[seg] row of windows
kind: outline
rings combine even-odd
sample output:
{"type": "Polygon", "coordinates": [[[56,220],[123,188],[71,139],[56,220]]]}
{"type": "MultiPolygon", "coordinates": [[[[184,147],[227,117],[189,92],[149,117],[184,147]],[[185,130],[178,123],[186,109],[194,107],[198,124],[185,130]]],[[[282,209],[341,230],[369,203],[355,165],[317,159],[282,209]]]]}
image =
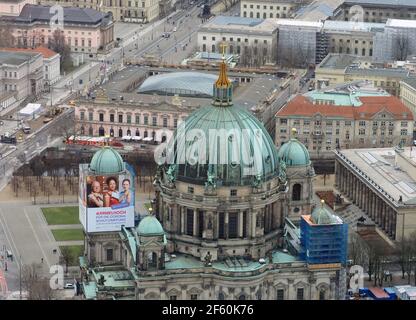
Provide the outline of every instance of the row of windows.
{"type": "Polygon", "coordinates": [[[10,72],[4,71],[4,78],[17,78],[17,72],[10,72]]]}
{"type": "MultiPolygon", "coordinates": [[[[357,44],[359,43],[359,40],[356,40],[354,41],[356,45],[357,44]]],[[[343,39],[339,39],[339,43],[343,43],[343,39]]],[[[347,38],[346,43],[350,43],[351,42],[349,38],[348,40],[347,38]]],[[[368,42],[371,44],[369,45],[373,45],[373,41],[368,42]]],[[[366,41],[362,41],[362,44],[366,44],[366,41]]],[[[337,40],[333,38],[332,41],[333,42],[334,42],[337,40]]]]}
{"type": "MultiPolygon", "coordinates": [[[[102,127],[99,128],[97,133],[94,132],[94,128],[90,127],[88,129],[88,134],[89,136],[93,136],[96,134],[98,134],[98,136],[105,136],[106,134],[105,129],[102,127]]],[[[132,136],[133,131],[129,129],[125,131],[121,128],[119,128],[117,134],[118,132],[118,137],[121,138],[124,136],[124,132],[127,136],[132,136]]],[[[109,132],[110,137],[114,137],[116,136],[116,132],[112,127],[109,131],[109,132]]],[[[80,134],[85,136],[86,132],[86,131],[83,125],[80,129],[80,134]]],[[[141,133],[139,129],[136,129],[134,132],[135,136],[139,137],[141,133]]],[[[143,131],[143,136],[144,138],[149,137],[149,132],[146,130],[143,131]]],[[[155,138],[156,134],[153,130],[150,135],[154,138],[155,138]]],[[[162,142],[166,141],[166,137],[164,134],[162,137],[162,142]]]]}
{"type": "MultiPolygon", "coordinates": [[[[285,18],[288,16],[284,13],[280,14],[278,13],[274,14],[270,12],[269,14],[269,18],[285,18]]],[[[249,15],[250,18],[254,18],[254,13],[252,12],[250,12],[249,15]]],[[[248,17],[247,13],[245,10],[243,13],[243,17],[248,17]]],[[[260,18],[260,13],[258,12],[256,12],[256,18],[260,18]]],[[[263,15],[263,19],[266,19],[267,17],[267,15],[264,11],[263,15]]]]}
{"type": "MultiPolygon", "coordinates": [[[[240,54],[242,50],[241,51],[241,46],[237,45],[236,48],[235,52],[234,50],[234,46],[229,44],[228,51],[230,54],[234,54],[235,53],[240,54]]],[[[260,48],[261,51],[263,56],[267,56],[268,50],[267,46],[262,48],[260,48]]],[[[253,50],[253,55],[257,55],[259,53],[259,48],[258,47],[254,47],[253,50]]],[[[243,53],[247,55],[249,51],[248,52],[249,48],[247,46],[243,46],[243,53]]],[[[202,51],[205,52],[207,51],[207,46],[204,42],[204,44],[202,44],[202,51]]],[[[216,52],[216,47],[217,46],[213,45],[211,47],[211,52],[216,52]]]]}
{"type": "MultiPolygon", "coordinates": [[[[235,41],[233,37],[229,37],[228,41],[231,42],[235,41]]],[[[262,41],[257,39],[254,39],[254,43],[257,44],[260,42],[262,41]]],[[[238,42],[242,42],[242,39],[238,37],[236,40],[238,42]]],[[[216,37],[214,36],[211,37],[212,41],[216,41],[216,37]]],[[[248,38],[244,38],[244,43],[248,43],[248,38]]],[[[226,37],[222,37],[222,41],[227,41],[227,39],[226,37]]],[[[268,42],[267,40],[263,40],[263,44],[268,44],[268,42]]],[[[207,36],[203,36],[202,38],[203,40],[207,40],[207,36]]]]}
{"type": "MultiPolygon", "coordinates": [[[[282,6],[282,10],[286,12],[287,8],[285,5],[283,8],[282,6]]],[[[281,10],[281,8],[279,7],[281,6],[276,6],[276,10],[281,10]]],[[[274,9],[274,6],[269,6],[269,9],[272,10],[274,9]]],[[[255,6],[251,4],[250,7],[250,9],[253,9],[254,7],[255,6]]],[[[245,5],[244,3],[243,8],[245,8],[246,10],[247,7],[246,3],[245,5]]],[[[267,9],[267,6],[265,5],[263,5],[263,9],[267,9]]],[[[257,5],[256,8],[259,9],[260,9],[260,5],[257,5]]],[[[290,9],[289,7],[288,9],[289,11],[290,9]]]]}
{"type": "MultiPolygon", "coordinates": [[[[365,48],[362,48],[361,50],[361,54],[362,56],[366,56],[366,52],[367,52],[365,48]]],[[[342,46],[341,45],[338,49],[338,53],[343,53],[344,50],[342,46]]],[[[345,51],[346,54],[350,54],[351,52],[351,50],[348,46],[345,51]]],[[[354,54],[357,55],[359,54],[359,50],[358,48],[354,48],[354,54]]],[[[373,56],[373,50],[371,47],[368,52],[369,54],[369,56],[373,56]]],[[[333,52],[331,53],[335,53],[335,47],[333,47],[331,51],[333,52]]]]}
{"type": "Polygon", "coordinates": [[[17,88],[15,84],[13,85],[9,84],[11,85],[6,84],[4,85],[5,91],[16,91],[17,88]]]}
{"type": "MultiPolygon", "coordinates": [[[[352,122],[350,121],[327,121],[325,122],[327,126],[332,126],[334,122],[337,126],[343,125],[347,126],[351,126],[352,122]]],[[[312,122],[315,126],[319,126],[323,124],[322,123],[320,120],[315,120],[317,121],[312,121],[312,122]]],[[[311,122],[310,120],[302,120],[304,126],[307,126],[311,124],[311,122]]],[[[280,124],[287,124],[288,119],[282,118],[280,120],[280,124]]],[[[301,120],[295,120],[291,123],[293,123],[293,125],[299,125],[301,124],[301,120]]]]}
{"type": "MultiPolygon", "coordinates": [[[[152,121],[151,125],[153,126],[157,126],[158,124],[158,117],[154,116],[150,118],[152,119],[152,121]]],[[[149,116],[145,115],[143,117],[143,124],[145,125],[149,125],[149,116]]],[[[162,120],[162,126],[164,127],[168,127],[168,119],[169,118],[165,117],[162,120]]],[[[132,115],[127,114],[126,117],[126,123],[131,124],[132,122],[132,115]]],[[[122,114],[118,114],[118,123],[123,123],[124,121],[124,115],[122,114]]],[[[141,123],[140,119],[141,119],[140,115],[135,115],[134,120],[135,120],[135,124],[139,124],[141,123]]],[[[115,114],[110,114],[109,117],[109,122],[114,123],[115,121],[115,114]]],[[[94,121],[93,114],[93,112],[89,112],[88,115],[88,121],[94,121]]],[[[80,115],[80,120],[83,121],[85,120],[85,112],[81,110],[80,115]]],[[[104,122],[104,113],[99,113],[99,120],[100,122],[104,122]]],[[[177,127],[178,119],[174,118],[174,125],[175,129],[177,127]]]]}
{"type": "MultiPolygon", "coordinates": [[[[325,123],[326,127],[335,125],[333,124],[335,123],[337,127],[341,125],[346,126],[351,126],[353,122],[349,121],[334,121],[328,120],[330,121],[324,121],[316,120],[312,122],[312,126],[313,125],[317,126],[321,126],[325,123]]],[[[394,127],[394,122],[392,121],[364,121],[362,120],[358,122],[359,126],[366,126],[371,124],[374,128],[375,127],[379,126],[384,127],[388,125],[390,127],[394,127]]],[[[295,126],[300,126],[301,124],[301,120],[295,120],[290,123],[295,126]]],[[[303,125],[308,127],[311,123],[311,122],[310,120],[303,120],[303,125]]],[[[407,127],[408,125],[408,121],[401,121],[400,124],[401,127],[407,127]]],[[[280,120],[280,124],[286,124],[288,123],[288,119],[282,118],[280,120]]],[[[305,132],[305,130],[309,132],[309,129],[304,129],[305,132]]],[[[280,129],[283,130],[287,130],[284,128],[280,129]]]]}
{"type": "MultiPolygon", "coordinates": [[[[397,16],[401,18],[411,18],[412,16],[415,18],[416,18],[416,14],[413,14],[413,15],[409,13],[405,14],[401,13],[400,14],[394,13],[392,13],[391,17],[397,17],[397,16]]],[[[367,16],[373,16],[373,17],[377,16],[377,12],[372,12],[366,11],[365,14],[367,16]]],[[[384,14],[384,12],[378,12],[378,16],[382,17],[384,14]]],[[[386,17],[390,17],[390,12],[386,12],[385,15],[386,17]]],[[[349,13],[347,10],[346,12],[347,16],[349,13]]],[[[354,13],[350,14],[353,16],[354,16],[354,13]]]]}

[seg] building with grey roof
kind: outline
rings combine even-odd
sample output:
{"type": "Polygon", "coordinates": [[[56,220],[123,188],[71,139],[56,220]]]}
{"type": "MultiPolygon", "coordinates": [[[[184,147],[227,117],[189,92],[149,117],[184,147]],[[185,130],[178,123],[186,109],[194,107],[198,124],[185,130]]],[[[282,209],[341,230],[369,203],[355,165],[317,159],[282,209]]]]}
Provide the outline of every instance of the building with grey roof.
{"type": "Polygon", "coordinates": [[[416,0],[345,0],[342,6],[343,12],[342,18],[345,20],[350,20],[355,19],[358,17],[364,22],[375,22],[384,23],[389,19],[403,19],[416,20],[416,0]]]}
{"type": "Polygon", "coordinates": [[[373,82],[375,86],[382,88],[391,94],[399,97],[400,87],[400,82],[412,76],[409,70],[401,67],[386,67],[382,64],[372,62],[371,59],[356,55],[331,53],[316,67],[316,87],[319,88],[352,81],[364,80],[373,82]]]}
{"type": "Polygon", "coordinates": [[[222,51],[220,44],[225,41],[227,45],[225,53],[230,54],[240,54],[240,64],[247,66],[256,67],[269,63],[275,63],[277,54],[277,25],[275,19],[262,19],[246,18],[231,16],[217,16],[200,27],[197,37],[199,50],[205,52],[221,53],[222,51]]]}
{"type": "Polygon", "coordinates": [[[65,37],[65,42],[69,44],[72,52],[82,52],[90,54],[94,54],[107,51],[114,46],[114,26],[111,14],[107,13],[102,13],[96,10],[88,8],[68,7],[63,7],[63,20],[60,25],[56,20],[55,11],[49,6],[26,4],[17,17],[9,16],[4,16],[0,17],[0,25],[8,25],[12,26],[13,34],[17,46],[27,47],[28,46],[33,47],[47,45],[52,39],[51,35],[58,29],[62,29],[61,34],[65,37]]]}
{"type": "Polygon", "coordinates": [[[0,104],[2,109],[7,108],[2,98],[9,100],[11,94],[16,102],[23,100],[29,96],[36,97],[42,92],[43,86],[43,58],[42,54],[34,52],[20,52],[0,51],[0,104]]]}
{"type": "Polygon", "coordinates": [[[367,220],[371,221],[377,228],[391,239],[399,241],[416,230],[416,151],[409,147],[392,147],[390,148],[355,149],[335,150],[335,174],[336,178],[335,185],[342,195],[354,202],[366,215],[367,220]]]}

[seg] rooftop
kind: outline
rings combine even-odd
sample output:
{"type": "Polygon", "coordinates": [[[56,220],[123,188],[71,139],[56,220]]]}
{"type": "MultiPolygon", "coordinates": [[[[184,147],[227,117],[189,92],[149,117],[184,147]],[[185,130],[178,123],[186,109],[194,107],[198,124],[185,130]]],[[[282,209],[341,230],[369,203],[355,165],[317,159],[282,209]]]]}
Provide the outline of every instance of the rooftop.
{"type": "Polygon", "coordinates": [[[310,21],[304,20],[284,19],[276,19],[276,22],[279,27],[283,26],[287,26],[306,27],[321,29],[323,27],[323,23],[320,21],[310,21]]]}
{"type": "Polygon", "coordinates": [[[208,98],[212,96],[213,88],[213,84],[217,77],[212,74],[197,72],[173,72],[171,73],[164,73],[148,77],[141,85],[138,90],[139,93],[154,93],[162,95],[168,95],[179,94],[182,96],[196,96],[208,98]]]}
{"type": "Polygon", "coordinates": [[[383,31],[386,24],[382,23],[375,23],[348,21],[336,21],[328,20],[324,22],[324,27],[323,25],[324,30],[331,31],[339,31],[346,32],[344,31],[363,32],[368,32],[383,31]]]}
{"type": "Polygon", "coordinates": [[[336,9],[340,7],[344,0],[321,0],[317,1],[313,1],[307,6],[300,8],[296,13],[296,19],[301,20],[318,21],[325,20],[330,17],[332,17],[336,11],[336,9]]]}
{"type": "Polygon", "coordinates": [[[385,6],[400,7],[416,7],[416,0],[345,0],[344,4],[358,5],[365,6],[367,5],[379,7],[385,6]]]}
{"type": "Polygon", "coordinates": [[[395,148],[352,149],[338,150],[339,157],[348,163],[349,166],[362,175],[363,179],[371,181],[375,183],[374,187],[387,196],[393,201],[397,202],[402,195],[403,204],[416,205],[416,180],[412,177],[414,169],[416,165],[416,150],[413,150],[409,147],[405,147],[402,156],[414,165],[409,171],[404,165],[400,167],[396,165],[396,153],[395,148]]]}
{"type": "Polygon", "coordinates": [[[411,111],[397,98],[393,96],[375,95],[377,96],[360,96],[356,93],[349,96],[336,93],[331,93],[327,94],[318,92],[319,93],[308,93],[308,95],[298,95],[279,111],[275,115],[279,117],[286,116],[312,116],[318,113],[329,117],[338,118],[370,120],[381,112],[385,112],[390,116],[398,120],[414,120],[411,111]],[[361,104],[357,104],[356,101],[360,101],[361,104]]]}
{"type": "Polygon", "coordinates": [[[0,48],[0,51],[20,52],[33,52],[42,54],[43,58],[45,58],[47,59],[55,56],[59,54],[58,53],[46,47],[38,47],[38,48],[31,49],[33,48],[0,48]]]}
{"type": "Polygon", "coordinates": [[[318,68],[325,68],[340,69],[344,69],[351,65],[355,61],[360,58],[359,56],[346,54],[332,53],[330,53],[325,57],[319,65],[318,68]]]}
{"type": "Polygon", "coordinates": [[[409,76],[409,70],[404,69],[400,68],[360,68],[356,66],[349,66],[346,70],[346,74],[356,74],[372,76],[381,76],[390,77],[405,78],[409,76]]]}
{"type": "Polygon", "coordinates": [[[402,81],[415,89],[416,89],[416,77],[408,77],[402,80],[402,81]]]}
{"type": "MultiPolygon", "coordinates": [[[[88,8],[68,7],[63,7],[64,22],[70,24],[89,24],[94,25],[100,23],[111,22],[110,15],[107,13],[102,13],[96,10],[88,8]]],[[[38,21],[50,24],[49,23],[53,17],[54,13],[50,6],[26,4],[23,8],[19,16],[12,19],[17,22],[34,22],[38,21]]]]}
{"type": "MultiPolygon", "coordinates": [[[[400,28],[416,28],[416,25],[415,20],[411,20],[393,19],[388,19],[386,23],[386,26],[400,28]]],[[[404,0],[402,1],[406,1],[408,0],[404,0]]]]}
{"type": "Polygon", "coordinates": [[[234,32],[252,34],[272,34],[277,28],[276,19],[261,19],[241,17],[231,16],[217,16],[205,24],[201,27],[200,31],[215,29],[216,30],[220,29],[226,32],[234,32]]]}
{"type": "Polygon", "coordinates": [[[2,64],[9,65],[13,65],[18,66],[28,61],[34,57],[39,56],[40,54],[36,52],[18,52],[4,51],[0,51],[0,65],[2,64]]]}

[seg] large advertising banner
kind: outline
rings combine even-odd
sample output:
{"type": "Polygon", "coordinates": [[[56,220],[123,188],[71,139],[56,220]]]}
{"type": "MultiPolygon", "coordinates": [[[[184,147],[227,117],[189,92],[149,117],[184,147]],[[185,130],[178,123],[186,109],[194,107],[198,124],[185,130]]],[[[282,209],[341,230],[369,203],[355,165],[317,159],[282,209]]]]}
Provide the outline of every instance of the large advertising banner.
{"type": "Polygon", "coordinates": [[[120,175],[89,175],[87,169],[80,173],[80,181],[85,187],[80,193],[80,220],[87,232],[95,232],[120,231],[122,224],[126,227],[134,227],[134,218],[135,214],[134,205],[135,192],[134,179],[135,175],[130,166],[126,164],[127,169],[125,173],[120,175]],[[84,207],[86,212],[85,218],[81,212],[84,207]]]}

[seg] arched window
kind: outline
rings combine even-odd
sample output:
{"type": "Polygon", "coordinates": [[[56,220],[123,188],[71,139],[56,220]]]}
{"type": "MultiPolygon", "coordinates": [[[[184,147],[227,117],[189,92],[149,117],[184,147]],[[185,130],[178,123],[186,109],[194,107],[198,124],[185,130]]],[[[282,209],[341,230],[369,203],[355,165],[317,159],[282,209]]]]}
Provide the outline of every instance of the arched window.
{"type": "Polygon", "coordinates": [[[114,130],[112,127],[110,130],[110,136],[113,137],[114,137],[114,130]]]}
{"type": "Polygon", "coordinates": [[[93,128],[91,127],[89,127],[89,136],[93,136],[93,128]]]}
{"type": "Polygon", "coordinates": [[[83,126],[80,128],[80,134],[82,135],[86,134],[85,133],[84,134],[85,130],[83,126]]]}
{"type": "Polygon", "coordinates": [[[119,132],[119,137],[122,137],[123,135],[123,131],[120,127],[119,132]]]}
{"type": "Polygon", "coordinates": [[[321,289],[319,293],[319,300],[326,300],[326,291],[325,289],[321,289]]]}
{"type": "Polygon", "coordinates": [[[136,136],[140,136],[140,131],[137,129],[135,134],[136,136]]]}
{"type": "Polygon", "coordinates": [[[131,136],[131,130],[129,128],[127,131],[127,135],[130,136],[131,136]]]}
{"type": "Polygon", "coordinates": [[[301,200],[301,191],[302,187],[301,184],[296,184],[293,186],[292,193],[292,201],[297,201],[301,200]]]}
{"type": "Polygon", "coordinates": [[[246,298],[245,294],[240,294],[239,298],[237,299],[240,300],[246,300],[246,298]]]}
{"type": "Polygon", "coordinates": [[[215,52],[215,45],[212,45],[212,49],[211,52],[215,52]]]}
{"type": "Polygon", "coordinates": [[[105,135],[105,131],[103,127],[101,126],[99,129],[99,136],[104,136],[105,135]]]}
{"type": "Polygon", "coordinates": [[[225,300],[225,297],[223,292],[220,292],[218,296],[218,300],[225,300]]]}
{"type": "Polygon", "coordinates": [[[148,132],[146,131],[144,131],[144,137],[145,139],[148,135],[148,132]]]}
{"type": "Polygon", "coordinates": [[[156,268],[157,266],[157,253],[153,252],[149,252],[151,253],[148,253],[148,266],[149,270],[151,268],[156,268]]]}

